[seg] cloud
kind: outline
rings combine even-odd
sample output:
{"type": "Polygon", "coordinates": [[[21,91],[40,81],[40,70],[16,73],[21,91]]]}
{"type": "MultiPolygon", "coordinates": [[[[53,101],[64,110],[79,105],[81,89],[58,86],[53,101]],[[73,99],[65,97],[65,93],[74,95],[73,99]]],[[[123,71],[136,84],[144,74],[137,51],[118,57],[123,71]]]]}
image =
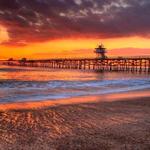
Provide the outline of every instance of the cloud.
{"type": "Polygon", "coordinates": [[[148,0],[104,0],[42,0],[0,0],[0,24],[6,27],[10,38],[11,39],[3,44],[22,46],[26,45],[31,42],[40,42],[55,39],[68,38],[72,37],[97,38],[111,38],[115,37],[136,36],[150,37],[150,21],[149,17],[150,13],[150,1],[148,0]]]}

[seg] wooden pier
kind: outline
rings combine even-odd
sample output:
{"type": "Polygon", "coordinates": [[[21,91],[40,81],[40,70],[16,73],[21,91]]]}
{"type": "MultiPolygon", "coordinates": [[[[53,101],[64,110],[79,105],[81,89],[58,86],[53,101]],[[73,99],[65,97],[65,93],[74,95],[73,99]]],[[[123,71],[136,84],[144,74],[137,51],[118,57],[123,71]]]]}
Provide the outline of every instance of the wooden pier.
{"type": "Polygon", "coordinates": [[[150,73],[150,57],[118,57],[114,58],[108,57],[106,55],[107,51],[103,44],[100,44],[96,49],[95,47],[94,53],[96,54],[97,58],[93,58],[67,59],[58,59],[38,60],[28,60],[25,58],[20,59],[22,60],[13,60],[13,58],[8,59],[10,60],[4,61],[0,61],[1,64],[12,66],[16,66],[33,67],[38,67],[56,69],[82,69],[87,70],[106,71],[119,71],[138,72],[143,72],[150,73]]]}
{"type": "Polygon", "coordinates": [[[4,66],[5,65],[14,66],[35,67],[38,67],[56,69],[82,69],[87,70],[106,71],[119,71],[138,72],[145,72],[150,73],[150,57],[146,57],[138,58],[140,57],[129,58],[125,58],[120,57],[116,58],[108,58],[102,59],[92,58],[86,59],[88,58],[78,59],[58,59],[40,60],[15,60],[3,61],[4,66]]]}

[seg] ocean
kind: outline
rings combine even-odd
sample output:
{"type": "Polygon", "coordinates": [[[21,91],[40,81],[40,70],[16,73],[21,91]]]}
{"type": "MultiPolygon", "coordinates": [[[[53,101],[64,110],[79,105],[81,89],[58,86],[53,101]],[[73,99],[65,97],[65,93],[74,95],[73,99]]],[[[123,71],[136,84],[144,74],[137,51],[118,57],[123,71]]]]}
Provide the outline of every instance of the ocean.
{"type": "Polygon", "coordinates": [[[18,67],[0,66],[0,103],[7,103],[20,102],[33,101],[56,100],[60,99],[77,97],[84,96],[88,96],[105,94],[109,94],[125,92],[131,91],[138,90],[150,89],[150,75],[146,74],[142,74],[125,72],[98,72],[90,70],[91,71],[83,70],[64,70],[50,69],[36,68],[18,67]]]}

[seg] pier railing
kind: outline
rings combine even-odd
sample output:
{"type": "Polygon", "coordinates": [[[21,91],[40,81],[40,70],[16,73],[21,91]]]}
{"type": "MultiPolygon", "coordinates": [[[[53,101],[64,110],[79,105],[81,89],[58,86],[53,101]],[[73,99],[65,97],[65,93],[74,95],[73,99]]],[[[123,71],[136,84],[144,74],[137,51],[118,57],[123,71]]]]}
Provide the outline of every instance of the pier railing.
{"type": "Polygon", "coordinates": [[[86,69],[90,70],[107,71],[122,71],[141,72],[146,72],[150,73],[150,57],[110,57],[112,58],[102,59],[91,58],[69,59],[56,59],[38,60],[29,60],[21,61],[23,60],[18,61],[18,60],[5,61],[1,62],[2,64],[11,66],[15,66],[34,67],[40,67],[56,69],[86,69]]]}

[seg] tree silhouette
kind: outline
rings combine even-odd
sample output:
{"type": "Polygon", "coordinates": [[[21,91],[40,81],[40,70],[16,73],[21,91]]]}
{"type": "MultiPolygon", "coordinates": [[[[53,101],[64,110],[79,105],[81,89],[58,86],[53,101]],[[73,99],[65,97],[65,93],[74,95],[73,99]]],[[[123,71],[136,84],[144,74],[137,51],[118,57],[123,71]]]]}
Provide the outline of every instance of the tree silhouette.
{"type": "Polygon", "coordinates": [[[8,61],[13,61],[13,58],[9,58],[8,61]]]}
{"type": "Polygon", "coordinates": [[[25,64],[27,60],[26,58],[23,58],[19,60],[20,65],[21,64],[25,64]]]}
{"type": "Polygon", "coordinates": [[[21,60],[22,62],[26,62],[28,60],[26,58],[22,58],[21,60]]]}

